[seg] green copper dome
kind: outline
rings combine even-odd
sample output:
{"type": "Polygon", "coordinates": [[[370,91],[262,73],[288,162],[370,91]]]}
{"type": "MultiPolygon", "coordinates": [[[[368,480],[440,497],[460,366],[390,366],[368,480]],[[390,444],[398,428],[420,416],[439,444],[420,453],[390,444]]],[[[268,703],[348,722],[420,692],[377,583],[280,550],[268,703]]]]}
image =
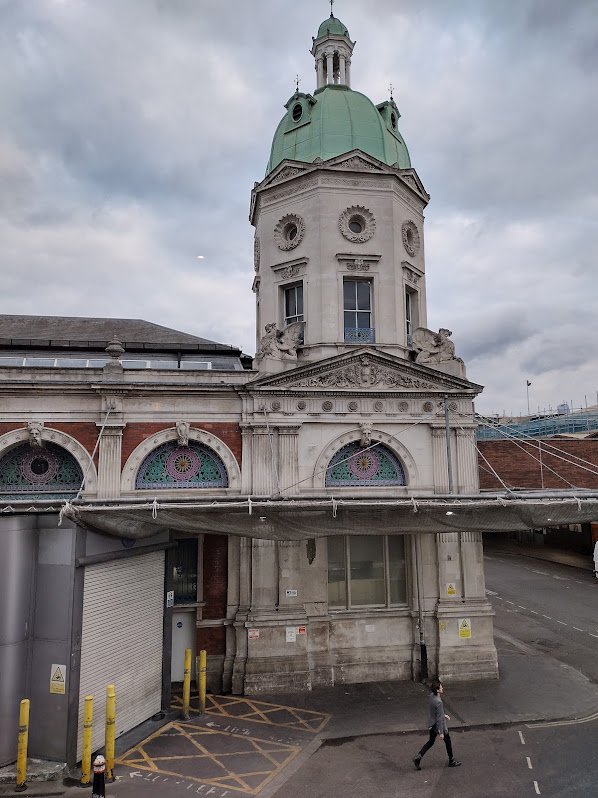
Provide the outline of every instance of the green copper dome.
{"type": "Polygon", "coordinates": [[[348,28],[338,19],[332,15],[322,22],[318,30],[317,39],[328,34],[349,36],[348,28]]]}
{"type": "Polygon", "coordinates": [[[360,150],[389,165],[398,164],[400,168],[407,168],[411,166],[408,150],[396,126],[399,114],[394,102],[386,102],[376,107],[368,97],[343,85],[328,85],[316,92],[314,96],[297,93],[286,104],[287,112],[279,124],[273,140],[267,174],[286,158],[311,163],[319,157],[324,161],[355,149],[360,150]]]}

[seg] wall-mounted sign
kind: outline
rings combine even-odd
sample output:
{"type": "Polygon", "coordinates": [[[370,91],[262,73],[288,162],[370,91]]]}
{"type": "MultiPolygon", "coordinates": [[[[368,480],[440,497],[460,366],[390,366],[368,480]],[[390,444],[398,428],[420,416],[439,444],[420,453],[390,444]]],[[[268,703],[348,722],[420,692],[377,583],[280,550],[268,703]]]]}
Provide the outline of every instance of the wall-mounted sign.
{"type": "Polygon", "coordinates": [[[296,642],[296,639],[297,631],[296,627],[286,627],[286,641],[287,643],[292,642],[296,642]]]}
{"type": "Polygon", "coordinates": [[[168,591],[166,595],[166,608],[170,608],[174,606],[174,591],[168,591]]]}
{"type": "Polygon", "coordinates": [[[307,631],[306,626],[298,626],[296,630],[298,635],[306,635],[307,633],[307,631]]]}
{"type": "Polygon", "coordinates": [[[298,596],[298,592],[297,589],[287,589],[286,592],[286,597],[296,597],[298,596]]]}
{"type": "Polygon", "coordinates": [[[465,639],[471,638],[471,620],[468,618],[459,619],[459,637],[465,639]]]}
{"type": "Polygon", "coordinates": [[[65,695],[66,673],[66,665],[58,664],[51,664],[50,692],[52,694],[58,694],[65,695]]]}
{"type": "Polygon", "coordinates": [[[447,595],[450,596],[455,596],[457,592],[456,587],[454,583],[447,583],[447,595]]]}
{"type": "Polygon", "coordinates": [[[248,640],[258,640],[260,637],[260,630],[258,629],[249,629],[248,632],[248,640]]]}

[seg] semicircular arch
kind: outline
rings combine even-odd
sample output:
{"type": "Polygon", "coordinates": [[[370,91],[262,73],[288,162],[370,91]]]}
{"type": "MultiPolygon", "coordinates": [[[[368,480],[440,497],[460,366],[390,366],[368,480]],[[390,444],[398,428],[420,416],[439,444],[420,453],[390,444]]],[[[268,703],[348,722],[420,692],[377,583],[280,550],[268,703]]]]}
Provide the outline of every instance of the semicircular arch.
{"type": "MultiPolygon", "coordinates": [[[[360,440],[361,434],[357,428],[344,433],[333,440],[323,449],[316,462],[313,474],[313,488],[323,490],[331,490],[326,485],[326,472],[334,456],[345,446],[360,440]]],[[[418,470],[415,460],[407,448],[393,436],[374,428],[371,433],[372,444],[380,443],[387,447],[398,459],[403,467],[405,474],[405,486],[399,486],[407,488],[418,483],[418,470]]]]}
{"type": "MultiPolygon", "coordinates": [[[[54,428],[44,426],[42,433],[42,442],[51,442],[64,449],[71,454],[80,467],[85,479],[85,485],[82,497],[97,493],[97,472],[91,456],[85,447],[73,437],[64,432],[54,428]]],[[[0,436],[0,458],[11,449],[21,444],[30,442],[28,429],[24,428],[10,431],[0,436]]]]}
{"type": "MultiPolygon", "coordinates": [[[[172,427],[161,431],[146,439],[133,450],[126,462],[121,477],[121,493],[136,492],[136,480],[138,472],[146,457],[161,445],[178,440],[176,428],[172,427]]],[[[219,489],[228,492],[239,492],[241,484],[241,475],[238,463],[230,448],[219,438],[201,429],[190,427],[188,435],[190,441],[194,441],[201,444],[214,451],[222,461],[226,469],[228,477],[228,487],[219,489]]],[[[178,488],[173,488],[177,491],[190,489],[178,488]]],[[[173,487],[166,485],[164,489],[169,490],[173,487]]]]}

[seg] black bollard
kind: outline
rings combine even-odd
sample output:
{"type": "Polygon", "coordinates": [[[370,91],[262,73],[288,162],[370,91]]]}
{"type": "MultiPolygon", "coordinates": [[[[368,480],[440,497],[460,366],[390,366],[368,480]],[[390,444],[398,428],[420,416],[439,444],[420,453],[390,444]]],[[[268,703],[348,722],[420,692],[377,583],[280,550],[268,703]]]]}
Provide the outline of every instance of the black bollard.
{"type": "Polygon", "coordinates": [[[105,776],[106,764],[105,759],[102,755],[98,755],[95,759],[93,765],[93,775],[92,798],[105,798],[105,776]]]}

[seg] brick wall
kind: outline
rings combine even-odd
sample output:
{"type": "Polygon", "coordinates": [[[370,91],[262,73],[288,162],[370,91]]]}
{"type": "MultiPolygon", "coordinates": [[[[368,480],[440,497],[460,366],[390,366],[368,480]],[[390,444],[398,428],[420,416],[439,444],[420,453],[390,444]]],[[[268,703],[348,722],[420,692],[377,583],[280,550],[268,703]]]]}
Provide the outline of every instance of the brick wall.
{"type": "MultiPolygon", "coordinates": [[[[97,441],[99,430],[93,422],[51,422],[46,425],[46,429],[55,429],[67,434],[76,440],[91,454],[93,451],[97,441]]],[[[16,429],[22,430],[26,428],[26,423],[12,423],[0,422],[0,435],[16,429]]],[[[96,452],[95,464],[97,468],[97,454],[96,452]]]]}
{"type": "MultiPolygon", "coordinates": [[[[527,488],[567,489],[571,486],[594,489],[598,489],[598,475],[584,469],[593,467],[598,472],[598,439],[565,439],[552,438],[529,441],[492,440],[478,441],[478,448],[508,487],[527,488]],[[559,459],[573,460],[576,465],[559,459]],[[581,462],[574,457],[589,462],[581,462]]],[[[500,481],[495,477],[482,457],[478,454],[480,485],[481,489],[503,489],[500,481]]]]}
{"type": "MultiPolygon", "coordinates": [[[[122,450],[122,467],[126,462],[128,458],[135,448],[148,438],[161,431],[173,427],[173,423],[131,423],[126,426],[123,433],[122,450]]],[[[229,447],[240,465],[241,462],[241,454],[242,442],[240,429],[238,423],[215,422],[211,423],[191,424],[195,428],[200,429],[213,435],[221,440],[229,447]]]]}
{"type": "MultiPolygon", "coordinates": [[[[203,619],[210,620],[218,620],[226,618],[228,577],[228,540],[226,535],[205,535],[203,549],[203,599],[205,603],[202,614],[203,619]]],[[[202,628],[198,629],[198,647],[206,649],[208,655],[225,654],[225,630],[223,626],[202,628]]]]}

